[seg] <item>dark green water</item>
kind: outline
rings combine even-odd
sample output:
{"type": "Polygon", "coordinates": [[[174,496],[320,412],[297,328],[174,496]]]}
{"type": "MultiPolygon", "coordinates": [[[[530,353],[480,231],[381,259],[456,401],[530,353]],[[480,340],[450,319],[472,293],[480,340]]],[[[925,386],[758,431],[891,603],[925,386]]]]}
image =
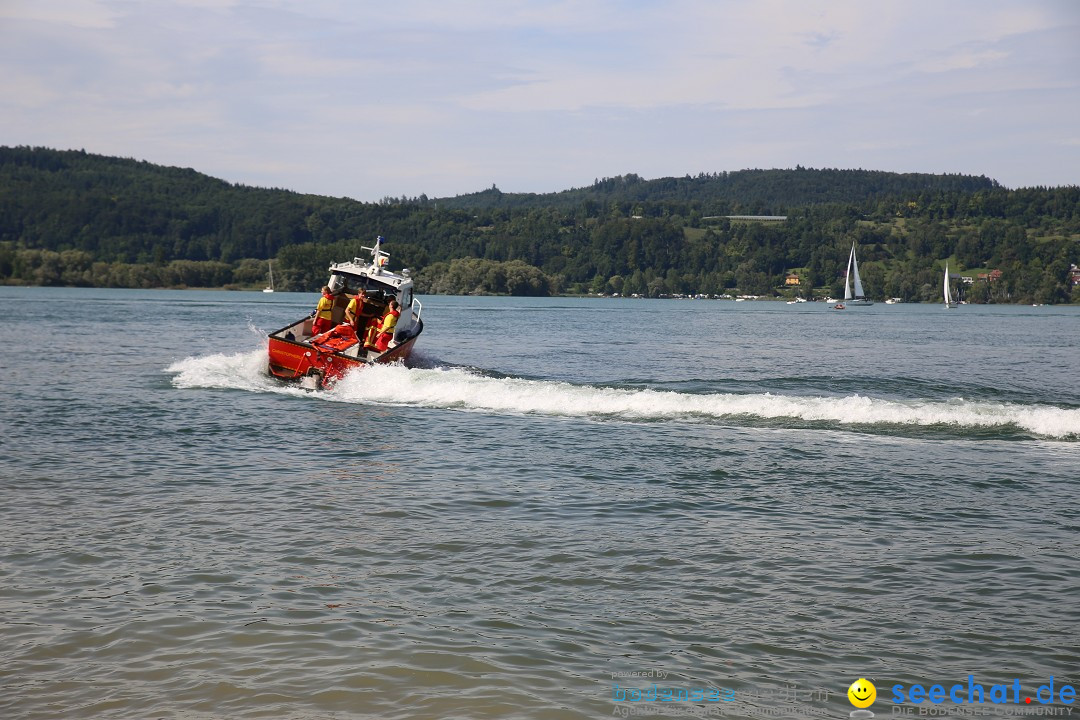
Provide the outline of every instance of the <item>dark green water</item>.
{"type": "Polygon", "coordinates": [[[880,306],[837,312],[818,304],[429,297],[414,367],[369,368],[319,396],[275,384],[264,376],[264,333],[310,311],[314,295],[0,288],[7,324],[0,353],[3,434],[0,449],[0,718],[570,718],[723,712],[730,717],[848,717],[847,686],[862,676],[878,685],[877,717],[894,714],[893,685],[1020,682],[1027,698],[1045,683],[1080,685],[1080,518],[1076,500],[1080,462],[1080,308],[880,306]],[[622,701],[617,693],[654,684],[672,691],[717,688],[727,700],[657,703],[622,701]]]}

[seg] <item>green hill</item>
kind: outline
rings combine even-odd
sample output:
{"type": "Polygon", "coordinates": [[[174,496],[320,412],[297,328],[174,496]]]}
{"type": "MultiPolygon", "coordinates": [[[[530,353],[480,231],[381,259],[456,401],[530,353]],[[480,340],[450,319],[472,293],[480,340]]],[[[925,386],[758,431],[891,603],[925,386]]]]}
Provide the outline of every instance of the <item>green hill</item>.
{"type": "Polygon", "coordinates": [[[859,244],[868,294],[917,300],[936,297],[941,262],[948,257],[957,276],[974,268],[1000,270],[1000,280],[971,289],[974,300],[1062,302],[1080,298],[1071,285],[1070,264],[1080,262],[1080,187],[1008,189],[985,177],[891,173],[861,170],[751,170],[648,181],[632,175],[600,180],[589,187],[542,195],[502,193],[495,188],[450,199],[408,198],[371,203],[231,184],[191,170],[74,151],[0,146],[0,283],[129,287],[259,287],[265,282],[267,259],[275,259],[275,276],[282,288],[313,291],[323,283],[329,262],[353,257],[378,234],[387,238],[393,266],[412,268],[421,291],[538,294],[553,292],[614,292],[647,295],[787,292],[784,276],[797,269],[803,294],[836,292],[852,241],[859,244]],[[785,222],[730,222],[725,215],[785,214],[785,222]]]}
{"type": "Polygon", "coordinates": [[[569,209],[591,203],[609,204],[613,201],[648,204],[663,203],[695,208],[705,215],[748,214],[784,214],[792,208],[827,203],[859,204],[887,197],[916,194],[925,191],[970,193],[1001,187],[990,178],[957,175],[903,174],[866,170],[808,169],[799,167],[793,170],[748,170],[646,180],[634,174],[596,180],[592,186],[545,194],[504,193],[495,188],[476,193],[440,199],[439,203],[452,208],[511,209],[551,207],[569,209]]]}

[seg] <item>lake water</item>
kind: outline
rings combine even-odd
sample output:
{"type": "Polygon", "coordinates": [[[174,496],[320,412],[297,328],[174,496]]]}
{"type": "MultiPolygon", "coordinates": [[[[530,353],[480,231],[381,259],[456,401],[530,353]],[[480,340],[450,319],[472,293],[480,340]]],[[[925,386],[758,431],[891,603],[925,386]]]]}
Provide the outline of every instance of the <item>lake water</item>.
{"type": "MultiPolygon", "coordinates": [[[[1080,307],[874,305],[837,312],[817,303],[427,297],[414,366],[369,368],[316,395],[265,377],[265,334],[309,312],[315,294],[0,288],[6,320],[0,356],[0,718],[574,718],[669,714],[741,717],[848,717],[847,686],[862,676],[878,686],[877,717],[894,715],[893,686],[965,683],[1021,685],[1020,703],[988,710],[1077,710],[1069,703],[1039,704],[1039,685],[1080,685],[1080,307]]],[[[967,708],[946,702],[933,709],[958,715],[967,708]]]]}

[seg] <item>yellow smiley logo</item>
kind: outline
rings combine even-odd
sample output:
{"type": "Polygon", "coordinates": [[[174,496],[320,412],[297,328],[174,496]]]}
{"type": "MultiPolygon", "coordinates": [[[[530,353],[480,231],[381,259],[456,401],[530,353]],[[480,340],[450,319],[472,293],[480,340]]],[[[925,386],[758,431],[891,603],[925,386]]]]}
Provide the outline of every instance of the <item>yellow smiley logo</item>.
{"type": "Polygon", "coordinates": [[[876,689],[874,685],[864,678],[859,678],[848,688],[848,697],[851,704],[857,708],[866,708],[873,704],[876,698],[876,689]]]}

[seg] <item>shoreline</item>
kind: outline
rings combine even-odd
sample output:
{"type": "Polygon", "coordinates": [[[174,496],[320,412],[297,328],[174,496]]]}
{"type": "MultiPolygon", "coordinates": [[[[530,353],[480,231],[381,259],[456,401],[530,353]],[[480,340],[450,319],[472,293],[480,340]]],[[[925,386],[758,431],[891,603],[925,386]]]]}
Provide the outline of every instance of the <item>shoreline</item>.
{"type": "MultiPolygon", "coordinates": [[[[615,295],[575,294],[568,293],[538,296],[514,296],[506,294],[492,293],[446,294],[438,293],[416,293],[434,297],[500,297],[573,298],[603,300],[669,300],[735,302],[781,302],[788,305],[795,298],[782,296],[688,296],[663,296],[655,298],[615,295]]],[[[260,287],[247,288],[223,286],[205,287],[181,286],[141,288],[131,287],[92,286],[74,285],[34,285],[19,283],[0,283],[0,287],[20,288],[129,290],[166,291],[235,292],[266,294],[316,294],[316,291],[299,291],[277,290],[273,293],[263,293],[260,287]]],[[[1062,303],[1033,303],[1019,301],[1015,302],[965,303],[961,305],[998,305],[1002,306],[1061,307],[1080,306],[1080,302],[1062,303]]],[[[883,300],[874,300],[874,305],[924,305],[929,306],[940,305],[941,301],[931,302],[904,302],[888,303],[883,300]]],[[[844,301],[840,299],[819,300],[815,299],[797,303],[810,305],[817,304],[830,305],[844,301]]]]}

